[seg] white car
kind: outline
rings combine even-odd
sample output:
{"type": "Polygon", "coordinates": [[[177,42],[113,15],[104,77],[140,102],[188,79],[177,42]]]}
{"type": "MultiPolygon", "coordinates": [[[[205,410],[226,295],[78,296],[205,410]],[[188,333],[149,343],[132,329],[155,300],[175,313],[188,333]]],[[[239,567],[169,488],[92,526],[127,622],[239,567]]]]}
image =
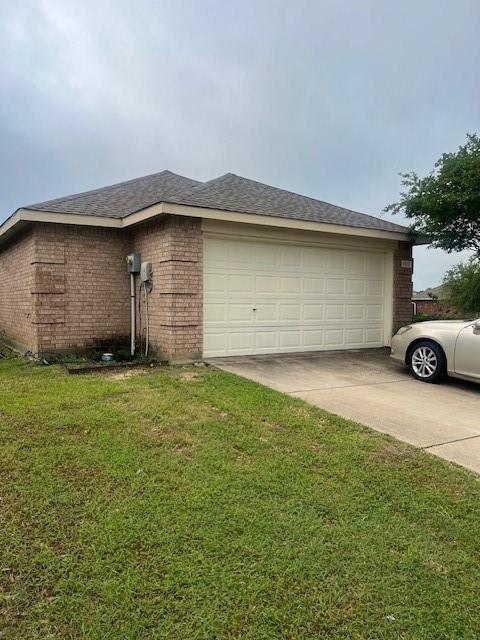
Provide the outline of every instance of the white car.
{"type": "Polygon", "coordinates": [[[480,319],[472,321],[455,320],[447,321],[432,321],[415,323],[400,328],[392,339],[391,358],[407,366],[414,377],[422,381],[431,383],[440,381],[448,375],[474,382],[480,383],[480,319]]]}

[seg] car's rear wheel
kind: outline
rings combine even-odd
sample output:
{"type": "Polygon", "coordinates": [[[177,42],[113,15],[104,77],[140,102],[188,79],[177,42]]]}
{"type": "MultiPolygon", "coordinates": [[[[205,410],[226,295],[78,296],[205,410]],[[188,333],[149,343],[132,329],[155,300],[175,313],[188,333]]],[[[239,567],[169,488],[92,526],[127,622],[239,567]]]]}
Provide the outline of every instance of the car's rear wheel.
{"type": "Polygon", "coordinates": [[[440,381],[445,378],[446,372],[446,360],[445,355],[441,347],[434,342],[428,340],[424,340],[417,343],[411,348],[408,357],[408,364],[410,371],[415,378],[424,382],[434,383],[440,381]]]}

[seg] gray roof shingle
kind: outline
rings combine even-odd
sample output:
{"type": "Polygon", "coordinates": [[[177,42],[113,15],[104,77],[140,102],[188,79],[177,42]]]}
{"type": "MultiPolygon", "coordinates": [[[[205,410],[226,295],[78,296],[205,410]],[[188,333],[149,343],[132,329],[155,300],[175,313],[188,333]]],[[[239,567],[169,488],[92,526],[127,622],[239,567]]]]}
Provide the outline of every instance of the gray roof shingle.
{"type": "Polygon", "coordinates": [[[341,225],[349,227],[408,233],[406,227],[372,216],[360,213],[315,199],[261,183],[229,173],[204,183],[181,176],[168,171],[162,172],[94,190],[27,206],[22,208],[32,210],[87,215],[116,218],[122,218],[160,202],[171,203],[236,212],[341,225]]]}
{"type": "Polygon", "coordinates": [[[325,202],[251,180],[228,172],[223,176],[206,183],[196,188],[188,195],[181,199],[181,204],[186,204],[223,210],[258,214],[284,218],[336,224],[345,226],[393,231],[405,233],[408,229],[400,225],[325,202]]]}
{"type": "Polygon", "coordinates": [[[102,217],[121,218],[140,210],[163,201],[167,202],[176,197],[180,197],[182,193],[188,193],[203,183],[187,178],[166,170],[162,172],[93,190],[26,206],[21,208],[33,210],[98,216],[102,217]]]}
{"type": "Polygon", "coordinates": [[[443,298],[443,285],[438,286],[425,289],[427,290],[418,291],[414,291],[412,295],[412,300],[430,300],[428,299],[437,300],[443,298]]]}

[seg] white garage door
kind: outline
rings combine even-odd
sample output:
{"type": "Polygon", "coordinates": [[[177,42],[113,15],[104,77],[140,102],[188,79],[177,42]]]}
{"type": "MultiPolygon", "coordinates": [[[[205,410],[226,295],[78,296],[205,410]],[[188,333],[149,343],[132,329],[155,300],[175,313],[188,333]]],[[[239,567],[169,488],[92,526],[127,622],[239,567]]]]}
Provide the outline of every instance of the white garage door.
{"type": "Polygon", "coordinates": [[[207,237],[205,241],[204,266],[204,355],[208,357],[373,347],[384,346],[385,254],[381,253],[254,241],[207,237]]]}

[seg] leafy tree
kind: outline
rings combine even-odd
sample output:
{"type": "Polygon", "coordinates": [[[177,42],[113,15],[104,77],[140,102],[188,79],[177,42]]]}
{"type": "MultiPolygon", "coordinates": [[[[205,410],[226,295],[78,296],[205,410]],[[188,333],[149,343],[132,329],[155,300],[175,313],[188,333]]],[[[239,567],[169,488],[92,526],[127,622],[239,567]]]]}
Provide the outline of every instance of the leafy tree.
{"type": "MultiPolygon", "coordinates": [[[[402,184],[406,189],[401,193],[399,202],[387,206],[384,211],[401,212],[413,221],[412,232],[417,235],[426,235],[431,238],[433,246],[452,252],[468,249],[473,250],[480,259],[480,137],[476,134],[469,134],[465,145],[459,147],[456,153],[444,153],[436,163],[433,171],[425,177],[421,178],[414,172],[400,174],[402,178],[402,184]]],[[[470,270],[472,265],[466,265],[470,270]]]]}
{"type": "Polygon", "coordinates": [[[473,256],[468,262],[459,264],[451,268],[445,275],[443,281],[443,292],[445,300],[449,305],[461,310],[466,314],[474,316],[480,314],[480,261],[473,256]]]}

